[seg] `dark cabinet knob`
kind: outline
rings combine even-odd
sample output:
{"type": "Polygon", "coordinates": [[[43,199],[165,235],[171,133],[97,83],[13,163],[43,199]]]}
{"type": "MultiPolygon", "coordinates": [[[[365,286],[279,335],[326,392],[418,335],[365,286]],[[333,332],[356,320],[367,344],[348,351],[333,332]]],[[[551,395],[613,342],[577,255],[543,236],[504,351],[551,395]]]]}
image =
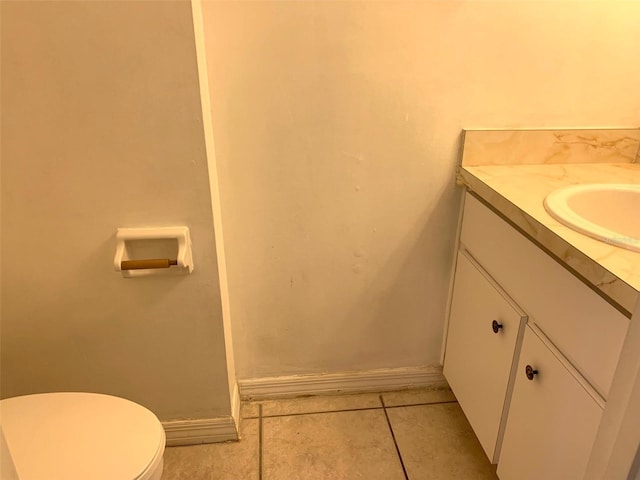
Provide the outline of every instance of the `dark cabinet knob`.
{"type": "Polygon", "coordinates": [[[534,368],[530,365],[526,365],[525,369],[526,377],[530,380],[532,381],[534,378],[537,373],[538,375],[538,370],[532,369],[534,368]]]}
{"type": "Polygon", "coordinates": [[[503,325],[499,323],[498,322],[497,320],[493,320],[492,325],[492,329],[494,333],[498,333],[499,331],[499,330],[503,328],[503,325]]]}

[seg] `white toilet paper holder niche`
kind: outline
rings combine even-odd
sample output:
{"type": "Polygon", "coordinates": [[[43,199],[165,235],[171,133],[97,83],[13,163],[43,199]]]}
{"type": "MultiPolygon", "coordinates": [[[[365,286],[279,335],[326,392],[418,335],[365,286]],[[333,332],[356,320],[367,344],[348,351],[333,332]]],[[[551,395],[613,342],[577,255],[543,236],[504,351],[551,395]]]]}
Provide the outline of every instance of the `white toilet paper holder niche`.
{"type": "Polygon", "coordinates": [[[118,228],[116,236],[117,243],[114,261],[115,270],[121,272],[124,278],[154,275],[179,274],[190,274],[194,269],[189,228],[185,226],[175,227],[141,228],[118,228]],[[146,255],[145,249],[155,253],[162,250],[162,258],[157,258],[158,254],[152,255],[153,259],[146,255]],[[155,243],[161,249],[153,248],[155,243]],[[175,240],[175,244],[166,240],[175,240]],[[137,245],[141,245],[140,248],[133,248],[137,245]]]}

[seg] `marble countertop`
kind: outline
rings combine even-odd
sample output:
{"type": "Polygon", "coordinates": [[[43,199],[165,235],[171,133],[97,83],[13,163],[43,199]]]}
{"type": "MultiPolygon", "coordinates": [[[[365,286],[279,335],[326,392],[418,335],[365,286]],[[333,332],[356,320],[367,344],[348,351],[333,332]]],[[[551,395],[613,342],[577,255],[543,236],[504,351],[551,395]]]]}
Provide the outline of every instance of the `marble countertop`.
{"type": "Polygon", "coordinates": [[[630,317],[640,293],[640,253],[627,250],[590,238],[563,225],[549,215],[542,204],[548,193],[563,186],[585,183],[623,183],[640,184],[640,163],[592,164],[547,164],[462,166],[459,175],[460,181],[553,255],[621,311],[630,317]]]}

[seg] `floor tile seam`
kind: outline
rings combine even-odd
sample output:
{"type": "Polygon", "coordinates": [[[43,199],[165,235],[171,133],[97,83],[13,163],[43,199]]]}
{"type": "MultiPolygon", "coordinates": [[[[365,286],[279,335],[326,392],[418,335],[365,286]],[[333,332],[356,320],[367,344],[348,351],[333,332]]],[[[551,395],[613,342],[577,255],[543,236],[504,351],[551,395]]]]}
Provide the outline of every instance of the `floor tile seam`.
{"type": "MultiPolygon", "coordinates": [[[[356,411],[372,410],[386,408],[388,409],[393,408],[409,407],[418,406],[439,405],[444,404],[457,403],[457,400],[448,400],[450,401],[427,402],[392,405],[388,405],[375,407],[366,407],[342,409],[330,410],[322,410],[306,412],[297,412],[277,414],[262,414],[262,418],[273,418],[289,416],[311,415],[327,413],[332,413],[356,411]]],[[[246,420],[261,418],[258,416],[251,416],[242,418],[246,420]]]]}
{"type": "Polygon", "coordinates": [[[409,480],[408,473],[401,454],[390,419],[388,415],[382,395],[380,395],[379,398],[382,405],[382,409],[393,441],[403,472],[405,480],[409,480]]]}
{"type": "Polygon", "coordinates": [[[432,402],[422,403],[418,403],[398,405],[385,405],[384,409],[385,408],[388,409],[408,407],[425,406],[429,406],[433,405],[434,406],[458,403],[458,401],[456,400],[451,400],[449,401],[432,402]]]}
{"type": "Polygon", "coordinates": [[[263,418],[276,418],[292,416],[316,415],[320,414],[335,413],[351,412],[376,410],[380,410],[384,407],[379,406],[377,407],[367,407],[347,409],[330,410],[326,410],[306,412],[298,412],[278,414],[271,414],[263,415],[263,418]]]}

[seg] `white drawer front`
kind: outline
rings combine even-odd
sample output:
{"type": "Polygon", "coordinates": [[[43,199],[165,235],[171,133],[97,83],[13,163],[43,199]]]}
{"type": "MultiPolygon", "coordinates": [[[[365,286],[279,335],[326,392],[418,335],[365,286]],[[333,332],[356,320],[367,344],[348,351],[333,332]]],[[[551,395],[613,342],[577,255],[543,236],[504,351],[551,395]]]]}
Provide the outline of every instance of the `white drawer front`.
{"type": "Polygon", "coordinates": [[[535,322],[595,389],[606,399],[611,383],[628,325],[629,320],[544,252],[471,195],[467,193],[461,236],[461,243],[493,278],[497,280],[529,315],[531,321],[535,322]]]}
{"type": "Polygon", "coordinates": [[[477,267],[464,253],[460,252],[458,256],[443,372],[489,459],[495,459],[496,448],[503,426],[503,412],[517,340],[526,318],[519,310],[477,267]],[[495,319],[497,332],[492,331],[495,319]]]}
{"type": "Polygon", "coordinates": [[[582,480],[603,411],[600,405],[594,400],[595,392],[591,395],[563,363],[567,363],[557,351],[552,351],[528,325],[525,332],[503,444],[500,454],[497,472],[500,480],[582,480]],[[530,364],[538,373],[530,381],[525,374],[525,367],[530,364]]]}

